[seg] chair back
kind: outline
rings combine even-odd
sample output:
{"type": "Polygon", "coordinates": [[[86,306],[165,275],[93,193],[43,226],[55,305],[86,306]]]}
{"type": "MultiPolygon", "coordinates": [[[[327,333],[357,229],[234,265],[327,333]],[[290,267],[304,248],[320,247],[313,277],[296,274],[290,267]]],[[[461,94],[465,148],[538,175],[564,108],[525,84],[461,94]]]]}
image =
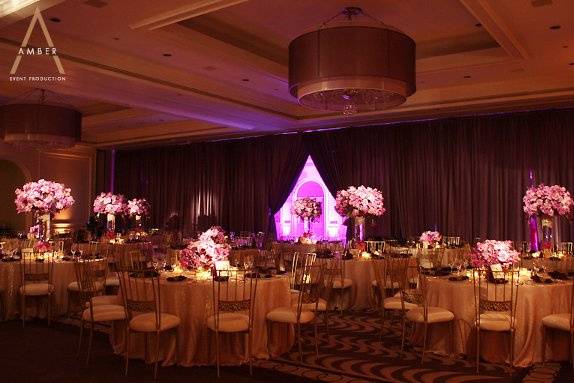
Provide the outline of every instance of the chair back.
{"type": "Polygon", "coordinates": [[[275,253],[269,250],[260,250],[257,254],[254,266],[262,271],[263,271],[267,270],[271,268],[275,268],[275,253]]]}
{"type": "Polygon", "coordinates": [[[572,242],[560,242],[558,245],[558,251],[560,251],[564,253],[564,255],[568,256],[572,256],[574,252],[574,243],[572,242]]]}
{"type": "Polygon", "coordinates": [[[296,285],[298,289],[296,311],[297,323],[300,323],[300,319],[302,311],[317,311],[319,299],[323,293],[326,293],[324,287],[325,287],[324,274],[325,265],[320,263],[314,264],[309,257],[305,261],[300,273],[297,276],[296,285]]]}
{"type": "Polygon", "coordinates": [[[22,285],[38,283],[45,283],[52,284],[53,280],[53,270],[55,258],[51,253],[44,253],[30,252],[22,255],[20,262],[21,276],[21,283],[22,285]]]}
{"type": "Polygon", "coordinates": [[[440,248],[430,249],[419,249],[418,256],[418,261],[421,271],[427,272],[431,270],[436,270],[441,268],[443,264],[443,260],[445,251],[444,247],[440,248]]]}
{"type": "Polygon", "coordinates": [[[365,241],[366,247],[366,251],[372,254],[376,254],[379,255],[384,253],[385,251],[385,241],[365,241]]]}
{"type": "Polygon", "coordinates": [[[219,328],[220,313],[233,313],[235,312],[244,314],[249,317],[249,331],[253,329],[254,308],[258,282],[257,273],[255,269],[247,270],[230,269],[226,270],[217,270],[212,280],[213,315],[214,313],[216,332],[219,328]]]}
{"type": "Polygon", "coordinates": [[[371,262],[378,288],[381,298],[380,303],[383,303],[384,299],[393,296],[398,292],[407,289],[407,275],[410,259],[409,257],[388,256],[383,259],[373,259],[371,262]]]}
{"type": "Polygon", "coordinates": [[[159,275],[155,270],[140,270],[130,271],[122,270],[118,273],[120,277],[120,289],[123,299],[126,312],[126,317],[130,320],[134,317],[141,314],[153,312],[155,315],[155,322],[157,332],[161,327],[161,304],[160,281],[159,275]]]}
{"type": "Polygon", "coordinates": [[[492,271],[487,268],[473,269],[475,311],[475,317],[477,325],[480,326],[481,314],[495,312],[508,314],[510,328],[514,330],[519,278],[519,269],[515,268],[501,271],[492,271]]]}
{"type": "Polygon", "coordinates": [[[105,280],[107,266],[105,260],[96,260],[83,258],[76,258],[74,261],[74,268],[78,285],[78,291],[82,302],[90,302],[90,308],[92,298],[101,294],[105,280]]]}

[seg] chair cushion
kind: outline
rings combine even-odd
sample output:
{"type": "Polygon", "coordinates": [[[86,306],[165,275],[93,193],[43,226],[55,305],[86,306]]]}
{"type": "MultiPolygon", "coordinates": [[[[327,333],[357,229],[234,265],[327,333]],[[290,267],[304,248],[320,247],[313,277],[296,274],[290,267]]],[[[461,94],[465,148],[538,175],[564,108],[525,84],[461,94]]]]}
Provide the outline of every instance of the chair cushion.
{"type": "MultiPolygon", "coordinates": [[[[249,327],[249,316],[245,314],[229,312],[230,313],[219,313],[219,327],[218,331],[227,333],[240,332],[248,331],[249,327]]],[[[216,319],[215,314],[207,318],[207,327],[212,330],[216,332],[216,319]]]]}
{"type": "Polygon", "coordinates": [[[555,314],[546,316],[542,320],[543,325],[551,328],[566,331],[570,331],[570,313],[562,313],[560,314],[555,314]]]}
{"type": "MultiPolygon", "coordinates": [[[[454,319],[454,314],[449,310],[438,307],[428,307],[428,323],[433,323],[448,322],[454,319]]],[[[423,307],[419,307],[411,309],[407,312],[406,317],[409,321],[420,323],[424,323],[424,312],[423,307]]]]}
{"type": "Polygon", "coordinates": [[[351,279],[345,278],[338,278],[333,280],[333,288],[336,289],[343,289],[351,287],[353,285],[353,281],[351,279]]]}
{"type": "MultiPolygon", "coordinates": [[[[318,303],[306,303],[302,304],[302,311],[315,311],[322,312],[327,311],[327,301],[320,297],[318,303]]],[[[298,304],[297,300],[293,301],[292,299],[292,308],[295,312],[297,309],[297,304],[298,304]]]]}
{"type": "MultiPolygon", "coordinates": [[[[267,320],[276,322],[296,324],[297,322],[297,310],[292,308],[286,307],[277,308],[269,312],[266,316],[267,320]]],[[[311,311],[301,311],[300,322],[304,324],[310,322],[315,318],[315,314],[311,311]]]]}
{"type": "MultiPolygon", "coordinates": [[[[120,298],[116,295],[100,295],[102,296],[97,296],[93,297],[91,301],[95,305],[93,306],[108,305],[120,305],[121,307],[121,302],[120,298]]],[[[86,302],[85,306],[87,309],[90,305],[90,302],[86,302]]]]}
{"type": "Polygon", "coordinates": [[[19,288],[20,294],[28,296],[40,296],[47,295],[51,294],[54,290],[54,286],[52,284],[44,283],[27,283],[19,288]]]}
{"type": "MultiPolygon", "coordinates": [[[[77,281],[73,281],[75,282],[71,282],[68,286],[67,289],[73,291],[79,291],[79,285],[77,281]]],[[[98,281],[94,283],[94,284],[97,290],[103,290],[104,286],[102,282],[98,281]]]]}
{"type": "MultiPolygon", "coordinates": [[[[93,306],[93,318],[95,322],[103,322],[121,320],[125,320],[125,312],[124,307],[119,305],[108,304],[106,305],[93,306]]],[[[91,321],[91,313],[89,308],[83,311],[82,315],[82,319],[87,321],[91,321]]]]}
{"type": "Polygon", "coordinates": [[[508,312],[486,312],[481,314],[480,315],[480,329],[490,331],[500,331],[498,332],[510,331],[511,327],[511,318],[508,312]]]}
{"type": "Polygon", "coordinates": [[[106,286],[119,287],[120,285],[119,277],[116,275],[109,275],[105,280],[105,284],[106,286]]]}
{"type": "MultiPolygon", "coordinates": [[[[386,298],[384,301],[384,309],[389,310],[402,310],[403,306],[402,305],[400,296],[398,297],[394,297],[386,298]]],[[[410,310],[419,307],[418,305],[404,301],[404,306],[405,310],[410,310]]]]}
{"type": "MultiPolygon", "coordinates": [[[[131,319],[129,324],[130,328],[135,331],[144,332],[155,332],[157,327],[156,316],[155,312],[143,313],[145,314],[138,315],[131,319]]],[[[168,330],[179,326],[180,322],[180,318],[174,315],[165,313],[161,313],[160,322],[161,326],[159,330],[162,331],[168,330]]]]}

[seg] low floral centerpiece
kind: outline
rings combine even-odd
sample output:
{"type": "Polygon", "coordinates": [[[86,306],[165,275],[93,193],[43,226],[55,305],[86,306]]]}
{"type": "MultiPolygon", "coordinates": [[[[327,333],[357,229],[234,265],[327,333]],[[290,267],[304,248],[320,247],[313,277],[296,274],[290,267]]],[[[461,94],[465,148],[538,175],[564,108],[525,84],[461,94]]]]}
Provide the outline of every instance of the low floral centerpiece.
{"type": "Polygon", "coordinates": [[[138,199],[139,198],[134,198],[127,201],[126,210],[126,214],[131,217],[134,217],[136,224],[136,228],[141,228],[141,222],[143,217],[148,217],[150,212],[150,205],[146,199],[142,198],[138,199]]]}
{"type": "Polygon", "coordinates": [[[127,204],[124,196],[119,194],[114,194],[110,192],[107,193],[103,192],[95,198],[93,205],[93,209],[94,213],[99,214],[106,214],[107,225],[107,229],[108,233],[115,233],[115,219],[116,215],[125,213],[126,208],[127,204]]]}
{"type": "Polygon", "coordinates": [[[503,269],[508,269],[515,265],[520,260],[518,251],[513,248],[513,242],[511,241],[485,240],[485,241],[477,243],[474,249],[471,253],[471,263],[473,267],[478,268],[486,267],[490,268],[495,265],[499,265],[503,269]]]}
{"type": "Polygon", "coordinates": [[[553,217],[562,216],[572,216],[574,204],[571,194],[567,191],[565,187],[557,185],[549,186],[542,184],[530,187],[526,192],[523,198],[523,210],[529,217],[536,216],[540,218],[542,230],[542,239],[541,248],[546,252],[550,252],[554,246],[553,229],[553,217]]]}
{"type": "Polygon", "coordinates": [[[419,239],[422,244],[423,244],[423,248],[427,248],[430,246],[434,246],[440,241],[442,237],[440,233],[437,231],[426,231],[421,234],[421,235],[419,239]]]}
{"type": "Polygon", "coordinates": [[[230,250],[230,246],[227,241],[224,230],[218,226],[214,226],[200,235],[196,241],[190,243],[181,253],[179,257],[179,263],[183,269],[201,271],[211,270],[217,261],[223,261],[228,259],[230,250]]]}
{"type": "Polygon", "coordinates": [[[345,216],[353,219],[355,227],[355,239],[360,240],[364,240],[364,225],[365,217],[374,217],[383,215],[386,210],[384,207],[384,199],[381,192],[377,189],[361,185],[360,187],[351,186],[344,190],[339,190],[336,195],[336,204],[335,209],[341,216],[345,216]]]}
{"type": "Polygon", "coordinates": [[[66,188],[64,184],[42,179],[37,181],[26,183],[22,187],[15,190],[16,200],[15,198],[16,209],[18,213],[23,213],[34,212],[38,229],[36,231],[38,239],[50,240],[51,236],[51,220],[53,216],[62,210],[71,207],[75,201],[71,194],[71,188],[66,188]]]}

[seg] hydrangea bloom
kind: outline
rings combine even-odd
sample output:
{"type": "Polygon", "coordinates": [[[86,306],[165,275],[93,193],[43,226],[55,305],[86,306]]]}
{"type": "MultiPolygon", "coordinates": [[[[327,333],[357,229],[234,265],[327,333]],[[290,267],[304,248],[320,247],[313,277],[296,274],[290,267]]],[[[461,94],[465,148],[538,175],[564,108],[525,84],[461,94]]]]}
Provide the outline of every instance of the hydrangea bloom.
{"type": "Polygon", "coordinates": [[[197,269],[201,268],[206,269],[213,268],[214,262],[228,259],[230,247],[226,240],[224,232],[222,228],[218,226],[214,226],[202,234],[197,241],[190,243],[182,252],[179,259],[181,266],[187,269],[197,269]]]}
{"type": "Polygon", "coordinates": [[[514,250],[512,241],[485,240],[485,241],[477,243],[477,244],[474,250],[471,254],[471,262],[474,267],[478,267],[489,266],[499,264],[503,267],[506,268],[519,262],[519,255],[518,251],[514,250]]]}
{"type": "Polygon", "coordinates": [[[422,241],[428,242],[437,242],[441,240],[441,234],[437,231],[426,231],[421,234],[419,241],[424,242],[422,241]]]}
{"type": "Polygon", "coordinates": [[[551,216],[558,215],[562,216],[571,214],[574,202],[569,192],[563,187],[558,185],[548,186],[541,184],[540,185],[529,188],[523,198],[524,205],[523,210],[528,216],[537,215],[542,215],[551,216]]]}
{"type": "Polygon", "coordinates": [[[131,216],[148,216],[150,211],[150,205],[145,198],[139,199],[135,198],[127,201],[126,209],[126,213],[131,216]]]}
{"type": "Polygon", "coordinates": [[[114,214],[119,214],[124,212],[126,207],[126,201],[123,195],[116,195],[109,192],[107,193],[101,193],[94,201],[93,206],[93,210],[95,213],[114,214]]]}
{"type": "Polygon", "coordinates": [[[303,220],[307,218],[312,222],[319,218],[322,213],[322,207],[320,202],[312,198],[308,197],[299,198],[294,201],[292,207],[292,212],[297,216],[303,220]]]}
{"type": "Polygon", "coordinates": [[[362,186],[356,187],[352,186],[344,190],[337,191],[335,210],[342,216],[352,216],[356,217],[372,215],[373,216],[381,216],[386,210],[383,205],[384,200],[381,192],[378,189],[362,186]]]}
{"type": "Polygon", "coordinates": [[[71,194],[71,188],[66,188],[64,184],[58,183],[51,181],[41,179],[35,182],[30,182],[23,185],[22,189],[16,189],[15,192],[16,197],[15,201],[16,207],[18,213],[25,213],[35,211],[41,214],[54,214],[73,205],[75,201],[71,194]]]}

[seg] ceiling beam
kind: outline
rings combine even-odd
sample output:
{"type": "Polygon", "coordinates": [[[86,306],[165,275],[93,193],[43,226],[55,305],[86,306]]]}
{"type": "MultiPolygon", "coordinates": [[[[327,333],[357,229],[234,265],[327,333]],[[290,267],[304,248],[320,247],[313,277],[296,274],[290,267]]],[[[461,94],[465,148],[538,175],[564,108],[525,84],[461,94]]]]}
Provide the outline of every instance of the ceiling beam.
{"type": "Polygon", "coordinates": [[[247,0],[200,0],[182,7],[154,15],[139,21],[130,24],[131,29],[136,29],[145,28],[149,30],[153,30],[188,19],[196,17],[220,10],[229,7],[246,2],[247,0]]]}
{"type": "Polygon", "coordinates": [[[64,2],[66,0],[0,0],[0,29],[14,23],[32,16],[37,7],[42,11],[64,2]]]}
{"type": "Polygon", "coordinates": [[[459,0],[476,19],[481,23],[483,28],[488,31],[491,35],[510,56],[514,58],[526,59],[530,58],[530,55],[502,18],[497,13],[489,3],[485,0],[459,0]]]}

